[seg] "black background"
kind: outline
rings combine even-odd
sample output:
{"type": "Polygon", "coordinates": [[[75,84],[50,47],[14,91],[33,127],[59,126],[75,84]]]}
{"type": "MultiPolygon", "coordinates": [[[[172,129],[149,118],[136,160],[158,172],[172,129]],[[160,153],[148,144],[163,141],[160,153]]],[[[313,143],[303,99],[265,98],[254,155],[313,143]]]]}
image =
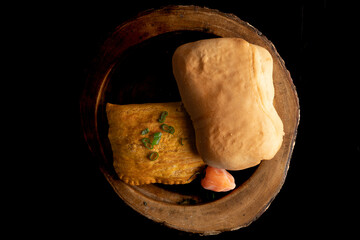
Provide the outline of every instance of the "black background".
{"type": "Polygon", "coordinates": [[[21,197],[32,199],[25,207],[28,212],[19,218],[24,224],[34,223],[29,232],[50,236],[74,236],[125,239],[140,237],[163,239],[231,239],[266,235],[270,237],[309,237],[314,234],[349,233],[355,230],[358,183],[355,167],[360,158],[359,127],[359,99],[357,95],[359,76],[352,73],[359,62],[356,58],[357,46],[355,5],[329,1],[220,1],[155,1],[118,3],[55,4],[48,6],[35,5],[36,11],[27,13],[28,19],[33,19],[28,30],[32,35],[31,48],[26,64],[42,49],[41,62],[37,67],[38,74],[45,78],[35,86],[46,88],[40,100],[36,96],[33,102],[41,102],[44,98],[49,99],[41,107],[33,110],[44,116],[36,122],[41,131],[41,145],[36,147],[45,160],[35,178],[34,184],[36,191],[21,197]],[[145,10],[164,6],[169,4],[192,4],[217,9],[226,13],[232,13],[257,28],[274,44],[291,74],[299,96],[301,115],[296,143],[285,184],[267,211],[256,221],[247,227],[233,232],[226,232],[216,236],[203,237],[170,229],[145,218],[126,205],[116,194],[101,173],[96,160],[91,154],[84,140],[80,122],[79,101],[86,78],[103,42],[119,24],[145,10]]]}

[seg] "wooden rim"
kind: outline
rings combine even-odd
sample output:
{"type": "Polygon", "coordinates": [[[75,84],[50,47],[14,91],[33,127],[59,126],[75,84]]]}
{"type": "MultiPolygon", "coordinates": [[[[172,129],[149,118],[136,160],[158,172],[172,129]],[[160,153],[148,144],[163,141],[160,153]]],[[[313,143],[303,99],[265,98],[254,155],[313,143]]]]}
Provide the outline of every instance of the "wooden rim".
{"type": "Polygon", "coordinates": [[[144,216],[173,228],[189,232],[204,234],[215,234],[225,231],[235,230],[248,225],[259,217],[268,207],[280,190],[285,180],[296,136],[300,115],[298,97],[290,75],[285,66],[284,62],[277,52],[273,44],[255,28],[231,14],[222,13],[216,10],[194,6],[170,6],[145,12],[119,26],[104,44],[93,73],[89,77],[81,101],[81,108],[82,122],[85,138],[91,150],[100,161],[101,170],[118,195],[131,207],[144,216]],[[105,94],[110,74],[118,59],[125,50],[155,36],[170,32],[184,30],[206,32],[222,37],[240,37],[251,43],[264,47],[271,53],[274,60],[274,75],[275,97],[274,104],[284,124],[285,135],[282,147],[272,160],[262,162],[251,177],[244,183],[225,197],[209,203],[192,205],[182,205],[176,204],[176,200],[166,200],[166,193],[148,194],[157,187],[147,186],[143,188],[127,185],[117,178],[113,171],[104,148],[103,136],[98,132],[104,117],[105,94]]]}

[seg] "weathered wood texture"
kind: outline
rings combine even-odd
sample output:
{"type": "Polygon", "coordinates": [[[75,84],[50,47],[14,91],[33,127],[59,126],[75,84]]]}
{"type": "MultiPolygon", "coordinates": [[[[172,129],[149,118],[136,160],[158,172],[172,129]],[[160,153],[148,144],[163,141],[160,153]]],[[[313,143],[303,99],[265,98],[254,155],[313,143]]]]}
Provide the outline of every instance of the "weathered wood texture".
{"type": "Polygon", "coordinates": [[[255,28],[231,14],[225,14],[215,10],[193,6],[169,6],[161,9],[147,11],[124,23],[117,28],[104,44],[93,71],[90,75],[81,100],[81,111],[84,134],[91,150],[100,162],[100,167],[105,176],[116,192],[128,205],[141,214],[155,221],[176,229],[201,234],[215,234],[245,227],[255,220],[266,210],[281,188],[286,177],[295,140],[300,116],[298,97],[290,75],[273,44],[255,28]],[[111,153],[107,136],[107,123],[104,109],[106,102],[121,104],[145,102],[170,101],[179,101],[176,84],[171,74],[171,61],[171,56],[176,47],[186,42],[212,37],[239,37],[265,48],[270,52],[274,60],[274,70],[273,75],[275,90],[275,97],[274,104],[284,124],[285,137],[281,148],[273,159],[269,161],[264,161],[253,171],[249,177],[232,192],[212,201],[205,201],[194,191],[177,191],[157,185],[130,186],[118,179],[112,167],[111,153]],[[164,86],[164,82],[170,87],[164,94],[160,86],[164,86]],[[136,68],[132,69],[132,63],[137,64],[136,68]],[[164,65],[159,59],[163,55],[164,65]]]}

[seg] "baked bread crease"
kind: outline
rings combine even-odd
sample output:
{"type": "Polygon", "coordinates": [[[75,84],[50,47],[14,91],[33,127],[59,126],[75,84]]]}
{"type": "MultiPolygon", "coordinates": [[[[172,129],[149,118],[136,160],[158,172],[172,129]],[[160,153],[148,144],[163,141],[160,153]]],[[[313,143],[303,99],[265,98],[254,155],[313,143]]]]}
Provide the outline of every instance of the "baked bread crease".
{"type": "Polygon", "coordinates": [[[251,167],[259,164],[261,160],[271,160],[281,147],[284,133],[283,124],[273,104],[275,94],[272,75],[273,71],[273,61],[271,55],[265,48],[251,44],[240,38],[216,38],[203,40],[185,44],[177,48],[172,58],[173,71],[180,93],[185,108],[189,114],[194,125],[197,150],[205,162],[211,166],[231,170],[239,170],[251,167]]]}

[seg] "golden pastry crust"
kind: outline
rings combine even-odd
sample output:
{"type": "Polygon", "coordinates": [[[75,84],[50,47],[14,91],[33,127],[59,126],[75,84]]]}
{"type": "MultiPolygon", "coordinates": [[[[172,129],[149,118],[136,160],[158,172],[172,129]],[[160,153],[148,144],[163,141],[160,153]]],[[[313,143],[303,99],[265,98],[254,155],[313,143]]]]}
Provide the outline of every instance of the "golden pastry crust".
{"type": "Polygon", "coordinates": [[[173,72],[178,85],[183,103],[192,120],[196,135],[196,143],[197,149],[205,162],[211,166],[233,170],[240,170],[257,165],[262,160],[272,159],[282,145],[283,132],[283,124],[273,105],[274,89],[272,76],[273,64],[271,55],[266,49],[249,43],[241,38],[217,38],[198,41],[182,45],[175,52],[173,56],[173,72]]]}
{"type": "Polygon", "coordinates": [[[205,164],[197,152],[195,145],[193,126],[189,117],[183,107],[181,102],[175,102],[173,103],[157,103],[118,105],[107,103],[106,109],[109,126],[108,137],[110,141],[113,153],[113,166],[120,179],[129,184],[135,185],[155,183],[174,184],[183,184],[191,182],[195,177],[196,173],[200,171],[205,164]],[[145,147],[141,141],[142,138],[150,138],[156,132],[162,132],[160,143],[150,150],[145,147]],[[163,111],[169,112],[164,123],[175,128],[175,133],[171,134],[164,131],[159,127],[163,124],[157,121],[163,111]],[[159,153],[158,159],[154,161],[148,159],[149,154],[155,151],[159,153]],[[149,133],[145,135],[141,135],[141,131],[147,128],[149,129],[149,133]],[[181,145],[181,138],[184,139],[181,145]]]}

